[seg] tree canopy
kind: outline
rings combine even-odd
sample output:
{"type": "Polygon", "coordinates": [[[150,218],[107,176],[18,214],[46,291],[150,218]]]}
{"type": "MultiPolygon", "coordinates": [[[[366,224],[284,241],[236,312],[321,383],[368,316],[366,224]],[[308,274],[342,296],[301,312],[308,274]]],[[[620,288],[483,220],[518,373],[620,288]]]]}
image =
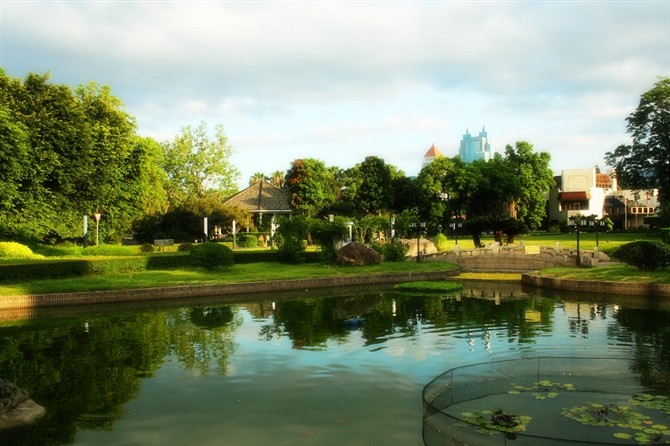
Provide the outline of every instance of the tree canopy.
{"type": "Polygon", "coordinates": [[[23,81],[9,77],[0,69],[0,182],[0,236],[38,240],[77,237],[82,235],[82,217],[100,209],[105,220],[100,232],[107,237],[119,239],[129,231],[131,220],[144,212],[150,201],[161,201],[160,197],[138,192],[151,189],[159,179],[156,172],[150,173],[137,166],[153,164],[148,159],[158,155],[137,138],[135,120],[123,110],[121,101],[112,95],[109,87],[92,83],[72,89],[68,86],[51,84],[48,75],[29,74],[23,81]]]}
{"type": "Polygon", "coordinates": [[[607,164],[614,167],[619,181],[628,188],[643,190],[658,189],[658,197],[661,204],[661,217],[666,224],[670,224],[670,78],[665,77],[658,80],[651,89],[641,95],[638,107],[626,118],[627,126],[627,131],[632,137],[632,143],[619,145],[613,152],[606,153],[606,160],[607,164]]]}

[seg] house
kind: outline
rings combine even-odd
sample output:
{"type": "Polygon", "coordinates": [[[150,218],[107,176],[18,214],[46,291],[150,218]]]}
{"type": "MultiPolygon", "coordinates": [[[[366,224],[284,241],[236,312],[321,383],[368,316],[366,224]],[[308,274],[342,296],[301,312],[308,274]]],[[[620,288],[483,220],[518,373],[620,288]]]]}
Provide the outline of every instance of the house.
{"type": "Polygon", "coordinates": [[[644,216],[653,215],[658,206],[657,191],[644,191],[620,190],[614,173],[606,174],[598,173],[595,168],[589,169],[572,169],[562,170],[560,175],[555,177],[556,186],[548,192],[548,213],[549,221],[553,223],[570,223],[572,217],[594,215],[599,219],[607,217],[615,223],[615,227],[630,229],[644,225],[644,216]]]}

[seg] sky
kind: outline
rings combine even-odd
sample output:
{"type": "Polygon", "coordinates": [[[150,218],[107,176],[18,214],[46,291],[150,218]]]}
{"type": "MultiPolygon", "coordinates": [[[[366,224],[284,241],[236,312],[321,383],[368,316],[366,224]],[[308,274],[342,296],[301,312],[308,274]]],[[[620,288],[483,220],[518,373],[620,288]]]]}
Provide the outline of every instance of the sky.
{"type": "Polygon", "coordinates": [[[53,83],[75,86],[92,82],[107,86],[136,120],[138,134],[170,142],[185,127],[206,123],[213,135],[215,125],[222,124],[233,151],[231,162],[240,172],[239,188],[245,187],[253,174],[288,170],[295,159],[316,158],[328,165],[349,169],[369,156],[378,156],[413,177],[420,171],[423,154],[434,144],[446,156],[456,156],[464,132],[478,133],[485,125],[493,151],[504,153],[505,146],[526,140],[538,151],[551,153],[551,170],[600,167],[605,171],[604,154],[630,141],[625,118],[636,109],[641,95],[662,77],[670,76],[670,0],[648,1],[180,1],[79,0],[61,1],[0,0],[0,65],[8,76],[23,79],[28,73],[49,74],[53,83]]]}

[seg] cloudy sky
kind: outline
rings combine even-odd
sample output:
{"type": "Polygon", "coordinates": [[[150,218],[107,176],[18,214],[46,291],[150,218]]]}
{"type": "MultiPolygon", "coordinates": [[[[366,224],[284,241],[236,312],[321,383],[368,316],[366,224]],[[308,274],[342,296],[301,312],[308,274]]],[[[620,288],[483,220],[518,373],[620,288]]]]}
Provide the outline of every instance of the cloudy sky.
{"type": "Polygon", "coordinates": [[[447,156],[457,155],[460,138],[467,129],[476,134],[485,124],[494,151],[523,139],[552,155],[552,170],[602,166],[604,153],[629,140],[624,120],[638,105],[640,94],[652,87],[660,76],[670,76],[670,1],[173,1],[66,1],[0,0],[0,64],[9,76],[23,78],[30,72],[51,74],[52,82],[75,86],[93,81],[108,86],[137,120],[139,134],[163,141],[172,139],[185,125],[223,124],[234,151],[233,162],[241,172],[240,186],[245,186],[252,173],[289,169],[292,160],[308,157],[321,159],[328,165],[348,168],[373,154],[413,176],[419,172],[422,156],[433,143],[447,156]]]}

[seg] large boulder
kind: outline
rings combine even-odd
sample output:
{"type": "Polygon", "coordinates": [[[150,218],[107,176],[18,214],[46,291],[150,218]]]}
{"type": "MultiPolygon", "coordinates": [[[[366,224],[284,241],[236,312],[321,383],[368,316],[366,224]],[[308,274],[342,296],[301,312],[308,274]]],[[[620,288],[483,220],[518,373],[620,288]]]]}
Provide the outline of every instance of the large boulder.
{"type": "Polygon", "coordinates": [[[433,242],[427,239],[421,238],[418,242],[419,248],[417,249],[417,239],[406,239],[402,240],[403,245],[409,248],[406,255],[409,257],[413,257],[417,256],[417,250],[422,255],[429,254],[437,253],[438,249],[433,242]]]}
{"type": "Polygon", "coordinates": [[[336,263],[340,265],[353,266],[359,266],[377,264],[381,262],[381,257],[379,253],[373,249],[361,243],[356,242],[352,242],[339,249],[336,254],[336,263]]]}

